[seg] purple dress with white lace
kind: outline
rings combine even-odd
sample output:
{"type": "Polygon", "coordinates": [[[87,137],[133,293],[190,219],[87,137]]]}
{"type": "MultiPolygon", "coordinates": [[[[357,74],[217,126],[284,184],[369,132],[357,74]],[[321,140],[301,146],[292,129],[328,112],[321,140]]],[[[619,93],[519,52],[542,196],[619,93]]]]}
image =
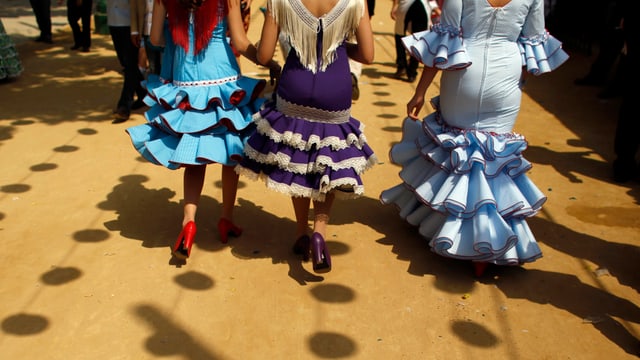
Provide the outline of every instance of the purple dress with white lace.
{"type": "Polygon", "coordinates": [[[445,0],[441,23],[428,30],[403,38],[406,48],[425,65],[443,70],[440,96],[431,101],[436,111],[420,121],[404,120],[402,141],[393,146],[390,153],[391,160],[402,167],[400,174],[403,183],[381,192],[381,202],[398,206],[402,218],[419,228],[420,234],[427,238],[432,251],[447,257],[507,265],[513,265],[534,261],[543,255],[525,219],[536,214],[547,199],[525,174],[532,166],[522,155],[528,144],[522,135],[512,132],[520,108],[521,94],[521,73],[524,65],[528,72],[537,75],[553,70],[568,58],[560,43],[546,32],[544,26],[543,0],[512,0],[503,7],[493,7],[486,1],[464,0],[445,0]]]}
{"type": "Polygon", "coordinates": [[[270,6],[282,31],[293,46],[287,57],[278,86],[275,100],[267,104],[254,118],[258,130],[249,139],[245,148],[246,156],[236,168],[237,172],[254,179],[262,178],[270,188],[292,196],[323,200],[327,193],[337,190],[336,195],[358,196],[362,194],[364,190],[360,174],[376,163],[376,159],[363,134],[363,125],[350,115],[352,86],[346,49],[344,41],[355,29],[363,11],[363,0],[340,0],[333,10],[321,18],[316,18],[298,1],[270,0],[270,6]],[[303,44],[310,39],[317,45],[313,51],[304,49],[303,44]]]}

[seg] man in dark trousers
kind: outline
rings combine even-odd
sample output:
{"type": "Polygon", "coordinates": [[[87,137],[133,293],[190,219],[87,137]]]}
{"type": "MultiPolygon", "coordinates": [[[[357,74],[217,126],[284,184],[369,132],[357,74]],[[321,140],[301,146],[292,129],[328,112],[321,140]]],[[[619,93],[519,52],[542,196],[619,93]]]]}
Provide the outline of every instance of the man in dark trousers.
{"type": "Polygon", "coordinates": [[[35,39],[35,41],[51,44],[53,43],[52,36],[51,8],[51,0],[29,0],[34,13],[38,27],[40,31],[40,36],[35,39]]]}
{"type": "Polygon", "coordinates": [[[623,2],[623,12],[622,27],[624,35],[626,56],[623,79],[622,98],[614,141],[614,149],[616,157],[613,163],[613,174],[615,182],[625,182],[637,178],[639,174],[639,166],[636,158],[640,145],[640,116],[635,103],[640,97],[640,69],[638,65],[640,63],[638,43],[640,39],[640,32],[638,12],[631,8],[635,1],[627,0],[623,2]]]}
{"type": "Polygon", "coordinates": [[[74,44],[71,48],[71,50],[79,50],[84,52],[88,52],[91,46],[91,20],[93,1],[91,0],[67,0],[67,16],[68,22],[72,30],[74,40],[74,44]],[[79,21],[82,23],[80,27],[79,21]]]}
{"type": "Polygon", "coordinates": [[[142,100],[146,94],[146,90],[142,87],[141,83],[143,76],[138,68],[138,60],[139,48],[131,41],[131,34],[130,5],[129,0],[107,0],[107,16],[109,28],[115,51],[120,64],[123,68],[124,74],[124,80],[120,96],[114,114],[113,124],[124,122],[129,119],[131,111],[145,106],[142,100]],[[138,97],[134,102],[134,95],[138,97]]]}

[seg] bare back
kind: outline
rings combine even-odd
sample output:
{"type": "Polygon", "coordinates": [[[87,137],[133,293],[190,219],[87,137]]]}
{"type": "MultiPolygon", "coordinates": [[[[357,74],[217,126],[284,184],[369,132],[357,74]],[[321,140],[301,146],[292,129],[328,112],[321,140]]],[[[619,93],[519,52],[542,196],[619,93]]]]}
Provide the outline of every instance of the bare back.
{"type": "Polygon", "coordinates": [[[503,7],[507,5],[507,4],[511,2],[511,0],[487,0],[487,1],[492,7],[497,8],[503,7]]]}
{"type": "Polygon", "coordinates": [[[308,11],[316,17],[319,18],[325,15],[331,11],[335,7],[339,0],[331,0],[327,1],[321,0],[301,0],[301,2],[305,7],[308,11]]]}

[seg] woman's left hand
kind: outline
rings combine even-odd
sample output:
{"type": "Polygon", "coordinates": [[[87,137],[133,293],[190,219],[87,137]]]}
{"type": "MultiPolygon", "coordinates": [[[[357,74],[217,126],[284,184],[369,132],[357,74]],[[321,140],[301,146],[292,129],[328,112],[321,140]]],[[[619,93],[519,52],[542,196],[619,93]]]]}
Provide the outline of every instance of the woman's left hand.
{"type": "Polygon", "coordinates": [[[276,84],[280,77],[281,73],[281,67],[277,62],[273,61],[269,64],[269,69],[270,85],[272,85],[276,84]]]}

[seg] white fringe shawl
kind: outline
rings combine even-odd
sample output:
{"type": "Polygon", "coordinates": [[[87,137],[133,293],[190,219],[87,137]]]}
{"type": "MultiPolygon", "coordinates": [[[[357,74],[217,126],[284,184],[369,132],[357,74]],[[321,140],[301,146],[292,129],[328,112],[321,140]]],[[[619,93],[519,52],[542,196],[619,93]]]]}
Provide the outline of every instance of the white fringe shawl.
{"type": "Polygon", "coordinates": [[[268,0],[268,5],[280,31],[289,42],[303,65],[313,73],[324,70],[336,59],[336,49],[346,40],[354,36],[360,20],[364,13],[364,0],[340,0],[330,12],[318,18],[309,12],[300,0],[268,0]],[[322,56],[318,65],[317,42],[317,36],[321,29],[323,31],[322,56]]]}

